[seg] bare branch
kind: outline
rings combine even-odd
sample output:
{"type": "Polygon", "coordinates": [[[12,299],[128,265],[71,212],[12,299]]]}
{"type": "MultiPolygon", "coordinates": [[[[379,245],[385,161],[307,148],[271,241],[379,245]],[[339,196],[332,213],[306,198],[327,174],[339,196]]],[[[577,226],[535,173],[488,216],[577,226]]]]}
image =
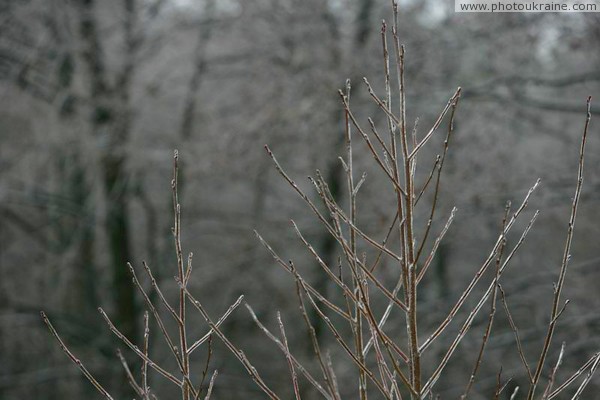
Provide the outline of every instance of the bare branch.
{"type": "Polygon", "coordinates": [[[58,342],[60,346],[63,351],[80,370],[86,378],[106,400],[113,400],[113,398],[108,392],[93,376],[86,368],[80,360],[71,352],[63,341],[43,310],[40,313],[43,320],[46,325],[52,334],[58,342]]]}
{"type": "Polygon", "coordinates": [[[292,356],[289,349],[287,338],[285,331],[284,325],[281,318],[280,312],[277,312],[277,318],[284,346],[284,350],[290,371],[295,396],[296,400],[300,400],[301,399],[296,372],[294,367],[294,363],[292,360],[292,356]]]}
{"type": "Polygon", "coordinates": [[[584,126],[580,149],[576,188],[575,190],[567,232],[567,236],[558,281],[555,287],[551,314],[547,332],[542,349],[528,394],[527,399],[533,400],[537,384],[540,378],[551,343],[554,332],[556,326],[557,318],[560,314],[560,298],[564,284],[567,270],[571,254],[570,254],[575,222],[577,213],[583,179],[584,155],[588,130],[591,118],[591,97],[587,98],[587,114],[584,126]]]}
{"type": "Polygon", "coordinates": [[[562,384],[557,388],[548,396],[548,400],[554,399],[558,395],[580,376],[592,365],[600,358],[600,352],[597,352],[572,375],[562,384]]]}
{"type": "Polygon", "coordinates": [[[500,285],[501,298],[511,329],[514,333],[517,346],[517,350],[522,363],[526,370],[530,383],[534,382],[533,381],[533,375],[530,368],[523,350],[522,343],[519,336],[518,329],[513,319],[508,306],[506,299],[505,292],[500,285]]]}
{"type": "MultiPolygon", "coordinates": [[[[262,379],[254,366],[250,362],[242,350],[238,348],[227,338],[216,324],[212,320],[200,302],[193,297],[185,287],[186,296],[190,301],[191,303],[200,313],[212,330],[236,357],[240,361],[251,377],[269,398],[273,400],[278,400],[279,398],[266,384],[262,379]]],[[[239,300],[244,299],[241,295],[239,300]]]]}

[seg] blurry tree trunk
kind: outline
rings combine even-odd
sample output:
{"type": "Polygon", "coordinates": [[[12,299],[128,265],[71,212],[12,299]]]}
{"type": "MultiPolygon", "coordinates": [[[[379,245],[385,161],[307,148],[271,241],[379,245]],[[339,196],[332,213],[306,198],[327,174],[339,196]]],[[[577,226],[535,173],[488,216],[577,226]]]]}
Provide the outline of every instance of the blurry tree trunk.
{"type": "Polygon", "coordinates": [[[95,237],[94,230],[94,213],[90,206],[90,186],[86,180],[85,171],[79,158],[75,156],[67,159],[73,161],[68,163],[74,170],[66,182],[70,182],[68,194],[75,204],[81,216],[78,220],[74,229],[66,233],[72,236],[67,243],[75,241],[77,252],[74,290],[75,299],[71,303],[75,308],[74,315],[78,315],[87,320],[94,314],[93,312],[98,305],[96,288],[94,242],[95,237]]]}
{"type": "Polygon", "coordinates": [[[194,69],[187,86],[187,91],[185,97],[184,108],[181,121],[180,132],[181,139],[188,140],[192,135],[192,131],[194,124],[194,114],[196,110],[197,97],[207,65],[207,57],[206,50],[212,34],[214,24],[215,0],[208,0],[204,9],[204,21],[200,22],[197,42],[194,54],[194,69]]]}
{"type": "MultiPolygon", "coordinates": [[[[95,308],[99,305],[96,288],[94,243],[95,239],[94,227],[95,223],[95,214],[90,199],[92,188],[87,176],[85,161],[80,147],[73,148],[67,145],[58,156],[59,190],[62,195],[73,203],[74,211],[77,216],[74,223],[65,223],[60,214],[64,213],[58,204],[58,215],[54,208],[50,208],[50,219],[60,221],[56,229],[59,239],[54,250],[60,254],[68,251],[74,244],[76,253],[72,288],[69,292],[66,303],[73,315],[77,315],[84,319],[86,324],[94,324],[97,318],[91,318],[95,313],[95,308]]],[[[72,85],[76,71],[75,58],[72,49],[68,44],[70,40],[60,27],[65,22],[59,18],[53,18],[49,22],[53,27],[52,31],[54,41],[61,44],[62,53],[57,72],[60,101],[57,112],[60,123],[68,124],[76,112],[75,103],[75,97],[72,85]]]]}
{"type": "MultiPolygon", "coordinates": [[[[199,22],[197,41],[193,57],[194,63],[193,71],[187,86],[184,103],[184,107],[181,119],[180,128],[180,136],[183,146],[187,146],[187,142],[191,139],[194,128],[195,120],[194,116],[197,108],[197,98],[207,66],[207,48],[211,38],[214,26],[215,0],[207,0],[204,9],[204,20],[199,22]]],[[[185,187],[186,177],[185,168],[179,171],[178,186],[179,196],[183,197],[185,187]]]]}
{"type": "Polygon", "coordinates": [[[137,335],[135,320],[136,315],[135,290],[127,271],[126,263],[131,259],[130,254],[128,202],[129,198],[128,183],[126,175],[126,164],[125,149],[131,125],[130,94],[131,79],[134,67],[134,57],[137,44],[134,34],[135,0],[124,0],[124,29],[125,61],[115,83],[115,88],[111,89],[108,82],[102,45],[99,38],[93,0],[82,0],[80,4],[80,33],[83,40],[82,56],[88,71],[91,84],[89,96],[91,107],[90,123],[92,132],[96,140],[103,146],[100,157],[101,174],[104,186],[107,208],[105,229],[107,234],[109,258],[113,275],[114,298],[116,314],[115,319],[120,329],[127,337],[135,339],[137,335]]]}

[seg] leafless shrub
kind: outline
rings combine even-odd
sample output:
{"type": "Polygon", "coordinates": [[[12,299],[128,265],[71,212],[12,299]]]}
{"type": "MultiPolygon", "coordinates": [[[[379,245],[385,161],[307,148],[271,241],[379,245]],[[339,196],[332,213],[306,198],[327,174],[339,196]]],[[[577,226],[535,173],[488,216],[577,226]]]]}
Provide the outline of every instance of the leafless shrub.
{"type": "MultiPolygon", "coordinates": [[[[204,309],[201,303],[189,294],[187,287],[192,271],[192,252],[185,262],[181,246],[181,209],[178,197],[178,152],[175,150],[172,184],[174,219],[173,233],[177,258],[177,274],[175,278],[179,285],[178,300],[175,307],[167,299],[161,290],[149,266],[144,262],[143,267],[162,306],[176,323],[177,329],[177,339],[170,333],[156,303],[140,282],[133,266],[128,264],[134,284],[140,292],[145,302],[147,310],[144,315],[144,327],[143,344],[139,347],[119,331],[103,308],[98,309],[111,332],[127,346],[141,361],[142,365],[139,380],[131,370],[125,358],[118,351],[118,356],[130,384],[137,396],[144,400],[157,399],[156,395],[151,391],[148,381],[148,368],[152,369],[160,375],[180,388],[182,400],[210,399],[217,373],[216,369],[212,374],[208,387],[204,385],[212,353],[210,346],[212,337],[216,335],[237,356],[257,384],[269,394],[270,391],[242,351],[230,342],[220,329],[223,322],[241,303],[243,296],[239,297],[215,323],[204,309]],[[150,330],[148,325],[149,313],[154,317],[167,347],[174,357],[178,367],[176,372],[169,371],[154,361],[149,353],[150,330]],[[189,324],[186,317],[188,303],[198,309],[209,326],[207,333],[191,343],[188,337],[189,324]],[[190,369],[190,357],[193,351],[207,342],[209,346],[205,369],[201,373],[200,383],[194,384],[195,375],[190,369]]],[[[79,368],[85,376],[104,398],[113,399],[108,390],[87,370],[83,364],[69,349],[53,326],[46,314],[42,311],[43,320],[66,354],[79,368]]],[[[270,397],[276,398],[274,394],[270,397]]]]}
{"type": "MultiPolygon", "coordinates": [[[[515,211],[507,204],[498,238],[484,261],[439,325],[425,336],[419,332],[419,287],[457,213],[454,208],[437,236],[431,237],[432,221],[437,210],[440,181],[454,127],[454,120],[461,93],[460,88],[452,95],[429,131],[419,140],[416,129],[411,133],[407,130],[404,72],[405,51],[398,37],[397,6],[394,2],[394,20],[391,29],[393,62],[390,61],[387,26],[384,21],[381,31],[385,93],[380,97],[367,80],[363,79],[369,95],[386,117],[387,136],[382,135],[372,119],[368,119],[369,129],[365,129],[350,106],[351,82],[339,93],[345,115],[345,138],[346,156],[340,159],[346,174],[347,192],[343,203],[332,195],[327,183],[318,171],[315,178],[310,178],[321,204],[317,205],[285,171],[269,147],[265,146],[278,172],[308,206],[339,247],[343,256],[337,266],[327,264],[292,220],[292,229],[331,282],[340,290],[344,303],[340,305],[310,284],[292,261],[287,262],[257,233],[258,238],[279,265],[292,276],[296,284],[296,296],[321,376],[317,377],[294,356],[288,343],[283,318],[277,313],[279,336],[272,333],[261,322],[250,306],[246,305],[251,316],[261,330],[283,353],[287,362],[293,395],[298,400],[302,397],[301,376],[326,399],[342,399],[332,359],[315,333],[314,322],[309,316],[313,310],[357,370],[359,399],[366,400],[370,395],[387,399],[433,399],[435,386],[479,313],[489,303],[489,314],[480,347],[460,398],[467,399],[475,382],[493,326],[499,297],[515,337],[517,350],[530,386],[524,390],[514,389],[509,398],[516,399],[519,393],[526,393],[524,398],[549,400],[561,395],[579,378],[583,377],[572,398],[578,400],[600,363],[600,352],[596,353],[564,382],[556,383],[556,373],[562,362],[564,345],[542,394],[538,389],[558,322],[567,304],[561,297],[569,264],[571,246],[583,179],[584,154],[591,114],[589,97],[580,150],[577,178],[562,261],[551,304],[550,317],[537,362],[532,366],[527,358],[500,281],[515,254],[521,247],[538,215],[536,210],[511,249],[507,244],[507,237],[523,214],[540,181],[536,181],[515,211]],[[357,196],[366,178],[365,173],[358,179],[354,167],[355,138],[361,139],[386,179],[397,204],[390,214],[391,223],[383,240],[367,235],[358,225],[359,210],[357,196]],[[444,145],[425,181],[419,185],[416,178],[417,157],[446,119],[448,123],[444,145]],[[466,315],[459,329],[449,340],[450,344],[434,365],[423,365],[423,355],[442,335],[450,335],[449,324],[460,315],[466,315]],[[433,191],[432,203],[427,210],[428,220],[422,236],[418,239],[415,227],[415,210],[427,190],[433,191]],[[397,283],[392,287],[377,276],[376,269],[383,257],[390,258],[397,266],[397,283]],[[406,336],[403,343],[386,329],[386,324],[393,310],[399,310],[405,321],[406,336]],[[472,307],[466,307],[467,301],[472,299],[476,287],[492,269],[494,277],[472,307]],[[382,313],[375,305],[374,297],[382,298],[387,304],[382,313]],[[388,243],[394,231],[400,240],[396,247],[388,243]],[[364,247],[376,253],[371,259],[360,249],[364,247]],[[396,94],[400,98],[395,112],[392,101],[396,94]],[[391,88],[394,80],[397,85],[397,93],[391,88]]],[[[122,334],[104,310],[98,309],[109,328],[143,363],[138,379],[123,356],[118,355],[126,375],[137,396],[145,400],[157,398],[148,385],[148,367],[154,371],[180,388],[183,400],[210,398],[217,372],[213,373],[208,385],[204,387],[211,351],[200,382],[196,384],[190,366],[190,354],[213,336],[218,337],[246,369],[250,376],[270,399],[280,398],[261,377],[241,349],[231,342],[219,326],[242,303],[242,296],[215,322],[187,288],[192,270],[192,254],[185,261],[181,247],[181,212],[177,192],[178,155],[175,151],[172,187],[175,220],[173,231],[177,256],[178,301],[174,308],[161,291],[149,267],[144,262],[144,269],[161,304],[177,325],[177,338],[168,332],[158,307],[139,281],[134,268],[129,265],[134,282],[146,304],[143,344],[139,347],[122,334]],[[162,337],[177,363],[178,371],[171,372],[157,364],[149,353],[149,313],[156,319],[162,337]],[[207,333],[194,342],[189,341],[186,317],[188,302],[199,312],[208,325],[207,333]]],[[[104,398],[113,398],[67,347],[43,311],[42,318],[63,350],[104,398]]],[[[491,398],[498,399],[507,386],[500,368],[491,398]]]]}
{"type": "MultiPolygon", "coordinates": [[[[344,262],[337,275],[333,265],[327,265],[293,222],[293,229],[328,277],[341,291],[346,301],[346,307],[338,305],[315,290],[302,276],[292,262],[286,263],[257,232],[259,239],[275,259],[297,281],[299,302],[303,316],[308,314],[307,308],[312,306],[359,371],[358,394],[365,400],[370,392],[366,386],[372,385],[381,397],[388,399],[401,399],[403,395],[416,400],[434,396],[434,387],[478,314],[489,300],[490,312],[481,345],[461,399],[467,398],[475,381],[492,328],[499,293],[516,340],[517,350],[527,373],[529,387],[524,391],[528,400],[535,399],[557,323],[568,302],[560,299],[569,262],[572,238],[583,178],[584,153],[590,119],[590,97],[587,101],[587,112],[581,144],[576,188],[571,210],[564,253],[553,297],[550,318],[539,357],[534,368],[527,361],[515,322],[511,316],[504,292],[499,282],[510,262],[523,243],[538,214],[537,210],[512,248],[508,250],[506,238],[527,206],[540,181],[535,182],[518,208],[512,214],[508,203],[497,240],[491,251],[439,326],[426,336],[419,335],[418,300],[419,286],[455,216],[454,208],[441,232],[429,243],[432,221],[437,208],[440,179],[453,130],[454,119],[461,92],[460,88],[453,94],[432,127],[421,139],[407,131],[404,73],[404,50],[397,33],[397,6],[394,4],[394,22],[392,28],[392,42],[395,70],[391,73],[385,21],[381,30],[384,69],[385,93],[380,97],[365,77],[364,82],[369,95],[387,118],[387,139],[381,135],[372,119],[368,119],[370,130],[365,129],[353,112],[350,103],[350,83],[340,95],[346,119],[346,157],[341,159],[347,178],[346,205],[333,197],[326,182],[317,171],[316,179],[310,178],[322,203],[320,209],[285,171],[270,149],[266,149],[280,175],[288,182],[336,241],[343,254],[344,262]],[[355,184],[356,174],[353,167],[353,138],[361,139],[388,181],[397,203],[388,233],[382,241],[365,234],[357,224],[357,194],[365,179],[365,175],[355,184]],[[448,127],[442,153],[435,158],[434,168],[420,187],[416,181],[417,156],[446,119],[448,127]],[[425,377],[422,357],[432,343],[448,332],[448,325],[463,312],[467,315],[458,332],[436,365],[428,365],[426,369],[434,372],[425,377]],[[433,185],[434,192],[427,225],[421,238],[417,238],[414,225],[416,207],[424,192],[433,185]],[[398,283],[392,290],[373,273],[382,256],[391,258],[398,267],[398,283]],[[396,341],[386,331],[385,324],[393,308],[399,309],[405,318],[406,344],[396,341]],[[465,305],[472,296],[476,287],[494,264],[495,274],[487,289],[471,309],[465,309],[465,305]],[[377,295],[386,298],[389,303],[383,314],[376,314],[373,299],[377,295]],[[336,314],[349,324],[349,335],[344,336],[342,328],[331,321],[329,314],[336,314]],[[398,112],[393,111],[392,73],[396,77],[399,101],[398,112]],[[394,251],[387,241],[395,228],[399,232],[399,250],[394,251]],[[373,262],[367,262],[366,253],[359,253],[358,242],[376,252],[373,262]],[[349,278],[344,279],[342,271],[349,271],[349,278]],[[424,248],[429,244],[431,248],[428,255],[424,248]]],[[[568,380],[553,390],[554,381],[560,360],[553,369],[541,399],[554,399],[581,375],[587,374],[572,398],[578,398],[600,361],[600,353],[596,353],[568,380]]],[[[310,322],[305,318],[318,362],[321,367],[323,385],[315,383],[312,376],[308,379],[326,398],[337,399],[341,396],[333,384],[335,373],[324,359],[310,322]]],[[[493,397],[498,399],[507,384],[499,373],[493,397]]],[[[266,330],[249,307],[252,316],[269,337],[279,343],[275,336],[266,330]]],[[[289,359],[290,350],[279,345],[289,359]]],[[[518,387],[510,397],[517,398],[518,387]]],[[[299,371],[307,370],[297,365],[299,371]]]]}

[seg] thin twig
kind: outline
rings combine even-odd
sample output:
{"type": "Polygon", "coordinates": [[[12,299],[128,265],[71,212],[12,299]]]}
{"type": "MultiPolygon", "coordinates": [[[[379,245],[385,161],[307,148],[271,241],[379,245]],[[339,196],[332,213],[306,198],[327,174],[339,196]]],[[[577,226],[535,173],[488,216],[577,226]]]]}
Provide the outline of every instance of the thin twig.
{"type": "Polygon", "coordinates": [[[564,390],[590,367],[590,365],[593,365],[600,356],[600,352],[595,354],[585,363],[573,374],[562,384],[558,387],[548,396],[548,400],[552,400],[564,390]]]}
{"type": "MultiPolygon", "coordinates": [[[[242,350],[237,347],[227,338],[216,324],[212,320],[200,302],[193,297],[189,292],[187,288],[183,287],[186,293],[186,297],[190,300],[191,304],[197,309],[210,327],[219,338],[237,358],[242,364],[251,377],[269,398],[273,400],[278,400],[279,398],[266,384],[260,376],[257,370],[250,362],[242,350]]],[[[244,296],[240,296],[240,302],[243,297],[244,296]]]]}
{"type": "MultiPolygon", "coordinates": [[[[219,328],[224,322],[237,308],[241,303],[242,298],[238,298],[227,310],[218,320],[215,324],[219,328]]],[[[188,354],[190,354],[196,349],[212,337],[213,333],[215,332],[211,329],[204,335],[190,346],[188,350],[188,354]]]]}
{"type": "Polygon", "coordinates": [[[303,282],[297,274],[296,279],[298,280],[300,285],[309,301],[317,313],[332,333],[337,342],[339,343],[346,353],[360,369],[364,371],[369,378],[375,385],[383,395],[387,398],[387,394],[385,389],[373,373],[366,365],[362,364],[355,354],[352,351],[348,345],[343,339],[338,330],[331,320],[323,312],[318,306],[308,291],[304,286],[303,282]]]}
{"type": "Polygon", "coordinates": [[[147,362],[149,366],[164,377],[178,386],[182,388],[183,383],[173,375],[153,361],[142,351],[120,332],[116,327],[102,308],[98,308],[98,310],[110,329],[113,334],[129,347],[134,353],[143,360],[147,362]]]}
{"type": "Polygon", "coordinates": [[[409,156],[412,159],[417,153],[427,142],[439,127],[444,117],[448,111],[451,107],[455,107],[457,102],[460,97],[462,89],[458,87],[455,93],[450,99],[440,115],[430,130],[420,142],[415,147],[409,156]]]}
{"type": "Polygon", "coordinates": [[[571,256],[570,252],[578,206],[582,187],[585,148],[588,130],[591,118],[591,95],[587,100],[587,113],[582,136],[580,150],[577,177],[577,182],[570,215],[567,231],[567,236],[557,284],[555,286],[552,308],[548,329],[543,346],[528,393],[527,400],[533,400],[534,394],[543,369],[550,346],[556,325],[558,315],[560,314],[560,298],[564,284],[569,261],[571,256]]]}
{"type": "Polygon", "coordinates": [[[503,305],[505,311],[508,318],[509,324],[514,334],[520,359],[527,372],[529,383],[533,383],[533,376],[530,368],[525,356],[519,334],[518,329],[510,312],[506,298],[505,293],[501,285],[500,287],[501,298],[503,305]]]}
{"type": "Polygon", "coordinates": [[[432,249],[423,266],[419,272],[417,278],[417,284],[420,283],[432,262],[439,246],[454,219],[457,210],[455,206],[451,212],[450,216],[447,221],[444,227],[440,233],[435,240],[432,249]]]}
{"type": "Polygon", "coordinates": [[[277,318],[284,347],[284,350],[290,371],[292,382],[293,387],[296,400],[300,400],[301,399],[296,372],[294,367],[294,363],[292,360],[292,356],[290,352],[287,337],[285,331],[284,325],[282,321],[280,312],[277,312],[277,318]]]}
{"type": "Polygon", "coordinates": [[[555,381],[557,371],[561,365],[564,354],[566,344],[564,341],[561,346],[561,347],[557,361],[555,365],[552,369],[550,377],[547,385],[542,396],[542,400],[547,400],[552,390],[553,385],[555,381]]]}
{"type": "Polygon", "coordinates": [[[80,360],[71,352],[63,341],[43,310],[40,313],[43,320],[46,325],[52,334],[58,342],[60,346],[63,351],[80,370],[86,378],[106,400],[113,400],[113,398],[108,392],[93,376],[86,368],[80,360]]]}
{"type": "MultiPolygon", "coordinates": [[[[308,283],[304,283],[304,285],[311,294],[315,296],[318,301],[324,304],[333,311],[344,318],[346,320],[350,320],[350,315],[334,304],[328,300],[308,283]]],[[[293,271],[291,270],[289,265],[282,260],[279,256],[272,248],[262,237],[256,230],[254,232],[261,244],[265,247],[275,260],[284,270],[293,275],[293,271]]]]}
{"type": "Polygon", "coordinates": [[[578,388],[571,400],[578,400],[581,396],[582,393],[590,381],[600,363],[600,356],[598,356],[592,365],[587,375],[578,388]]]}
{"type": "Polygon", "coordinates": [[[210,400],[210,399],[216,378],[218,376],[218,372],[219,371],[215,370],[210,380],[209,386],[207,392],[205,399],[206,400],[210,400]]]}
{"type": "Polygon", "coordinates": [[[205,380],[209,369],[210,363],[212,356],[212,335],[210,335],[208,340],[206,361],[205,362],[205,366],[202,372],[202,377],[200,382],[198,386],[197,397],[199,397],[202,391],[204,383],[205,380]]]}
{"type": "MultiPolygon", "coordinates": [[[[495,276],[496,285],[494,285],[491,298],[490,307],[490,312],[485,330],[484,331],[482,342],[468,383],[464,393],[463,394],[460,399],[463,400],[467,398],[471,389],[474,384],[477,374],[481,365],[486,346],[489,340],[496,312],[497,293],[499,286],[499,281],[500,267],[504,248],[506,244],[506,240],[504,240],[498,253],[496,261],[495,276]]],[[[508,202],[505,208],[505,212],[502,223],[502,230],[504,230],[510,211],[510,202],[508,202]]]]}
{"type": "MultiPolygon", "coordinates": [[[[142,378],[142,384],[143,396],[144,400],[149,400],[149,396],[148,375],[148,363],[144,360],[142,360],[141,374],[142,378]]],[[[144,326],[143,347],[143,351],[147,358],[148,357],[149,351],[149,336],[150,332],[149,327],[149,315],[146,310],[144,313],[144,326]]]]}
{"type": "MultiPolygon", "coordinates": [[[[333,398],[338,399],[332,393],[328,393],[317,381],[310,373],[291,353],[291,359],[295,366],[305,377],[324,397],[328,399],[333,398]]],[[[284,344],[261,323],[253,309],[246,303],[243,305],[245,305],[252,318],[261,331],[272,341],[279,347],[281,351],[285,353],[285,348],[284,344]]]]}
{"type": "MultiPolygon", "coordinates": [[[[177,350],[176,346],[167,330],[162,318],[154,305],[146,291],[141,284],[132,265],[129,262],[128,265],[133,281],[134,285],[138,288],[143,297],[147,307],[153,315],[158,325],[161,332],[167,343],[167,346],[176,359],[180,372],[184,372],[181,356],[177,350]]],[[[159,287],[156,284],[155,288],[159,287]]]]}
{"type": "MultiPolygon", "coordinates": [[[[470,328],[474,319],[492,293],[494,286],[497,285],[497,279],[499,279],[507,266],[524,241],[538,215],[538,212],[536,212],[523,232],[519,240],[502,264],[498,272],[497,278],[495,278],[474,308],[471,311],[459,331],[457,335],[434,372],[427,382],[423,387],[421,394],[423,396],[427,394],[435,384],[439,378],[443,370],[446,366],[452,355],[470,328]]],[[[430,337],[427,341],[422,344],[423,348],[431,343],[432,337],[430,337]]]]}
{"type": "MultiPolygon", "coordinates": [[[[446,318],[430,336],[421,346],[421,351],[424,351],[445,329],[456,315],[481,278],[488,267],[495,258],[504,238],[510,230],[521,213],[525,209],[528,204],[529,198],[538,186],[540,182],[539,178],[534,185],[530,188],[521,205],[515,212],[507,223],[505,228],[500,234],[488,257],[476,273],[451,310],[446,318]]],[[[532,222],[529,223],[528,227],[530,227],[532,222]]]]}
{"type": "MultiPolygon", "coordinates": [[[[451,138],[454,131],[454,120],[459,98],[456,98],[452,105],[452,109],[450,116],[446,137],[444,141],[442,155],[436,157],[436,161],[434,167],[437,165],[437,173],[435,187],[429,216],[425,232],[421,241],[421,244],[417,252],[415,260],[416,264],[419,261],[430,231],[437,208],[438,200],[440,189],[441,176],[448,151],[451,138]]],[[[431,178],[428,178],[419,196],[422,194],[431,178]]]]}
{"type": "Polygon", "coordinates": [[[144,396],[144,391],[139,385],[136,381],[127,363],[127,362],[121,352],[120,349],[117,349],[117,357],[120,361],[126,374],[128,382],[133,389],[136,393],[137,395],[144,396]]]}
{"type": "MultiPolygon", "coordinates": [[[[178,151],[175,149],[173,159],[172,197],[174,212],[174,222],[173,233],[175,242],[178,271],[178,277],[181,284],[179,291],[178,328],[181,353],[182,369],[182,374],[189,377],[190,371],[190,365],[187,341],[186,316],[186,294],[185,289],[187,284],[186,273],[184,269],[184,264],[181,243],[181,208],[178,196],[178,151]]],[[[182,400],[190,400],[190,386],[186,380],[182,386],[182,400]]],[[[190,264],[187,271],[191,273],[191,266],[190,264]]],[[[191,255],[189,261],[191,263],[191,255]]]]}

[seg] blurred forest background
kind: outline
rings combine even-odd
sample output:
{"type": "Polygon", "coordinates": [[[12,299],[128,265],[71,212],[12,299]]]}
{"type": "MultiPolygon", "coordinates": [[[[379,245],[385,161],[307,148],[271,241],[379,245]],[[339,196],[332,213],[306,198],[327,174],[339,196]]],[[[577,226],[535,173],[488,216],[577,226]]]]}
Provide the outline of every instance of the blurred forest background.
{"type": "MultiPolygon", "coordinates": [[[[349,77],[353,82],[352,103],[360,117],[384,121],[362,85],[363,75],[380,91],[383,85],[380,33],[381,20],[392,17],[389,0],[1,0],[0,9],[0,400],[100,398],[58,347],[40,320],[39,309],[45,309],[74,351],[112,392],[130,399],[114,349],[119,346],[95,309],[100,305],[109,310],[125,334],[140,338],[142,300],[132,285],[125,263],[149,262],[170,297],[176,293],[170,183],[173,148],[181,151],[181,188],[184,252],[194,251],[195,274],[190,289],[217,317],[242,293],[267,325],[276,330],[275,311],[282,310],[293,352],[301,359],[310,359],[311,347],[295,302],[293,279],[276,265],[252,233],[256,228],[285,259],[293,259],[315,286],[325,285],[314,261],[290,228],[292,218],[328,260],[336,260],[338,250],[298,197],[277,174],[262,147],[267,142],[293,178],[309,190],[308,176],[318,168],[334,188],[346,182],[337,157],[343,153],[343,111],[337,91],[349,77]]],[[[434,227],[438,233],[454,205],[459,211],[421,293],[423,326],[439,323],[494,244],[506,200],[519,201],[539,176],[543,182],[530,207],[543,210],[538,222],[503,283],[524,343],[536,359],[547,324],[553,283],[557,275],[575,183],[578,151],[588,94],[600,99],[600,14],[456,14],[450,0],[400,1],[400,38],[406,46],[408,123],[419,117],[420,132],[427,131],[457,86],[464,87],[434,227]]],[[[572,300],[561,320],[550,357],[553,364],[562,341],[567,341],[563,373],[572,372],[600,347],[600,175],[600,123],[592,121],[586,174],[565,297],[572,300]]],[[[262,334],[242,306],[227,320],[223,330],[246,352],[272,389],[291,394],[284,356],[262,334]]],[[[512,386],[527,382],[504,315],[495,328],[473,398],[489,398],[500,363],[512,386]]],[[[357,143],[355,171],[370,173],[360,193],[360,225],[368,232],[383,238],[393,214],[379,195],[382,181],[362,143],[357,143]]],[[[264,398],[234,358],[215,339],[212,366],[219,369],[215,398],[264,398]]],[[[488,316],[484,311],[436,388],[443,398],[457,398],[464,388],[488,316]]],[[[319,332],[339,360],[337,373],[349,398],[356,398],[353,368],[346,369],[330,334],[319,332]]],[[[423,155],[419,177],[426,175],[443,142],[443,132],[423,155]]],[[[167,399],[179,389],[153,376],[150,386],[167,399]]],[[[160,362],[171,363],[157,334],[150,350],[160,362]]],[[[200,372],[207,355],[199,351],[193,360],[200,372]]],[[[393,275],[393,264],[387,260],[379,273],[393,275]]],[[[600,381],[594,380],[588,394],[600,393],[600,381]]],[[[198,317],[196,334],[206,333],[206,325],[198,317]]],[[[426,214],[417,216],[416,226],[425,226],[426,214]]]]}

